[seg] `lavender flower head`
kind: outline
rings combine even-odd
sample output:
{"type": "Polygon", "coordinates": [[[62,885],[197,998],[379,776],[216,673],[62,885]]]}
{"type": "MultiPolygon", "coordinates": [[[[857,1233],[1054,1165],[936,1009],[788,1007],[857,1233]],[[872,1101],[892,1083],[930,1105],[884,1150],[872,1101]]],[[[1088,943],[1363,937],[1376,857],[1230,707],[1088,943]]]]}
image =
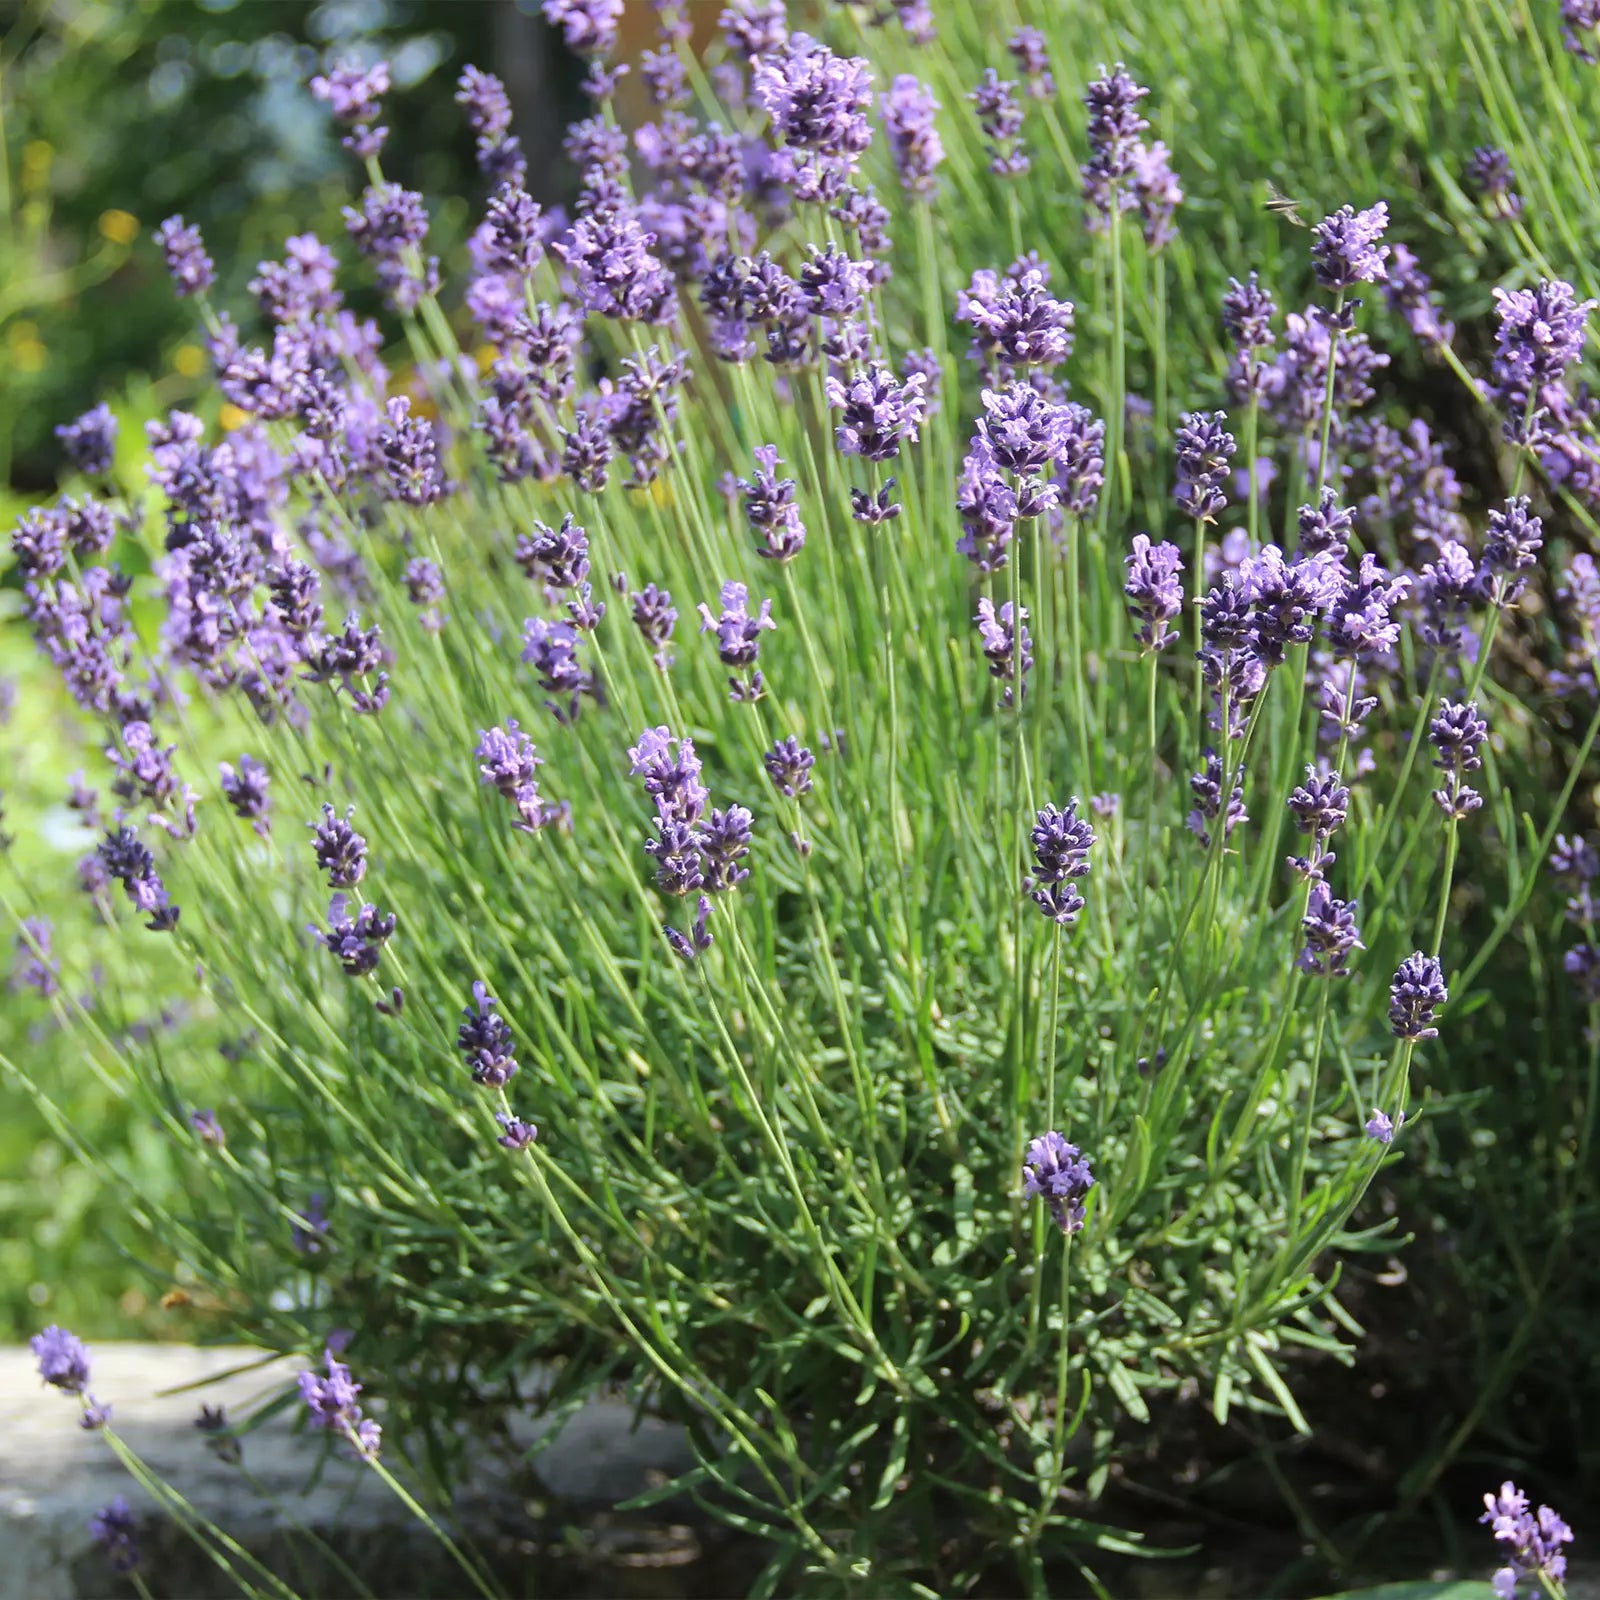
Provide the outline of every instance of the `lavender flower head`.
{"type": "Polygon", "coordinates": [[[543,762],[528,734],[520,729],[515,719],[508,719],[504,728],[497,726],[481,731],[476,752],[482,782],[493,786],[515,809],[519,819],[514,825],[520,832],[535,833],[565,814],[565,806],[549,809],[540,796],[536,772],[543,762]]]}
{"type": "Polygon", "coordinates": [[[1227,502],[1221,486],[1227,479],[1230,461],[1236,450],[1236,442],[1226,426],[1226,413],[1220,411],[1209,414],[1191,412],[1181,419],[1177,435],[1177,480],[1175,496],[1179,508],[1188,516],[1200,522],[1212,523],[1227,502]]]}
{"type": "Polygon", "coordinates": [[[834,434],[839,452],[881,462],[895,458],[903,441],[916,442],[926,412],[925,377],[916,372],[900,383],[884,363],[874,361],[863,371],[846,381],[830,375],[825,381],[828,403],[842,414],[834,434]]]}
{"type": "Polygon", "coordinates": [[[763,756],[763,762],[770,779],[778,791],[789,798],[798,798],[810,792],[812,785],[811,773],[816,761],[813,754],[792,735],[776,742],[763,756]]]}
{"type": "Polygon", "coordinates": [[[1043,100],[1053,99],[1057,91],[1056,80],[1051,72],[1045,36],[1037,28],[1026,26],[1016,29],[1008,40],[1007,49],[1013,60],[1031,98],[1043,100]]]}
{"type": "Polygon", "coordinates": [[[1211,827],[1223,817],[1222,839],[1224,843],[1237,826],[1249,820],[1243,797],[1242,774],[1236,773],[1224,816],[1222,792],[1225,764],[1214,748],[1208,747],[1204,753],[1205,766],[1189,780],[1195,804],[1186,819],[1186,826],[1207,850],[1212,844],[1211,827]]]}
{"type": "Polygon", "coordinates": [[[374,905],[363,903],[351,916],[349,898],[341,892],[331,898],[328,916],[328,928],[324,930],[312,926],[310,930],[337,959],[348,976],[361,977],[375,970],[381,958],[382,947],[395,930],[397,920],[394,915],[380,913],[374,905]]]}
{"type": "Polygon", "coordinates": [[[1095,1182],[1088,1159],[1059,1132],[1052,1130],[1030,1142],[1022,1168],[1024,1198],[1043,1198],[1054,1223],[1066,1234],[1076,1234],[1084,1225],[1086,1199],[1095,1182]]]}
{"type": "Polygon", "coordinates": [[[472,984],[473,1005],[464,1012],[464,1019],[458,1027],[458,1047],[471,1069],[474,1082],[493,1089],[503,1089],[520,1068],[514,1053],[514,1043],[509,1026],[497,1010],[498,1002],[489,992],[486,984],[479,979],[472,984]]]}
{"type": "Polygon", "coordinates": [[[1344,823],[1348,814],[1350,791],[1341,781],[1337,772],[1319,776],[1314,768],[1308,765],[1304,782],[1291,791],[1286,803],[1295,821],[1296,829],[1311,838],[1310,852],[1306,858],[1290,858],[1291,868],[1308,879],[1320,879],[1336,858],[1334,854],[1322,848],[1326,842],[1344,823]]]}
{"type": "Polygon", "coordinates": [[[336,889],[354,888],[366,873],[367,841],[350,825],[356,809],[353,805],[348,808],[344,819],[337,818],[332,804],[324,803],[322,821],[310,825],[314,832],[314,849],[318,867],[328,874],[329,886],[336,889]]]}
{"type": "Polygon", "coordinates": [[[1386,278],[1389,249],[1380,242],[1388,224],[1388,208],[1381,200],[1371,207],[1358,213],[1348,204],[1314,226],[1311,250],[1313,268],[1318,281],[1324,288],[1341,294],[1362,283],[1379,282],[1386,278]]]}
{"type": "Polygon", "coordinates": [[[57,1325],[50,1325],[30,1340],[30,1347],[38,1363],[40,1376],[44,1383],[71,1394],[84,1394],[90,1374],[89,1354],[87,1349],[75,1335],[57,1325]]]}
{"type": "Polygon", "coordinates": [[[769,116],[772,127],[785,149],[776,169],[789,180],[798,199],[830,198],[871,143],[872,132],[867,113],[872,103],[871,70],[865,59],[839,56],[806,34],[796,33],[785,39],[782,48],[755,57],[752,72],[752,97],[769,116]]]}
{"type": "Polygon", "coordinates": [[[1580,357],[1586,337],[1588,313],[1595,308],[1595,300],[1579,301],[1572,286],[1561,279],[1544,280],[1529,289],[1494,288],[1498,323],[1492,373],[1494,396],[1511,415],[1511,421],[1520,425],[1520,412],[1536,402],[1545,388],[1559,384],[1570,366],[1580,357]]]}
{"type": "Polygon", "coordinates": [[[793,559],[804,546],[806,534],[796,503],[796,483],[793,478],[777,478],[777,469],[781,464],[776,445],[757,446],[753,453],[757,465],[751,479],[736,479],[750,526],[763,542],[757,547],[757,555],[781,564],[793,559]]]}
{"type": "Polygon", "coordinates": [[[1018,606],[1014,612],[1012,603],[1007,601],[997,608],[989,597],[980,597],[975,622],[979,633],[981,646],[991,677],[1005,684],[1001,697],[1001,705],[1011,709],[1021,700],[1026,688],[1027,678],[1033,664],[1032,643],[1027,610],[1018,606]]]}
{"type": "Polygon", "coordinates": [[[687,934],[670,925],[664,927],[663,932],[673,953],[686,963],[694,963],[714,942],[714,937],[709,930],[709,920],[711,912],[711,900],[702,894],[698,900],[696,917],[687,934]]]}
{"type": "Polygon", "coordinates": [[[1042,913],[1060,926],[1072,926],[1086,903],[1073,889],[1072,882],[1087,875],[1090,870],[1089,852],[1097,839],[1089,822],[1078,815],[1079,801],[1074,797],[1064,810],[1049,804],[1038,812],[1030,836],[1036,865],[1025,886],[1042,913]]]}
{"type": "Polygon", "coordinates": [[[309,84],[313,97],[328,105],[335,119],[352,126],[342,143],[362,161],[371,161],[380,155],[388,136],[388,128],[376,124],[382,97],[389,91],[391,84],[388,64],[381,61],[365,69],[355,62],[342,62],[334,66],[327,75],[314,77],[309,84]]]}
{"type": "Polygon", "coordinates": [[[1138,623],[1137,635],[1145,651],[1160,651],[1177,636],[1170,626],[1181,616],[1184,598],[1181,577],[1183,562],[1177,546],[1169,542],[1153,544],[1146,534],[1134,535],[1131,554],[1125,560],[1128,574],[1124,587],[1130,611],[1138,623]]]}
{"type": "Polygon", "coordinates": [[[53,925],[49,917],[34,917],[22,920],[16,940],[16,961],[8,986],[12,990],[30,988],[47,1000],[59,991],[58,967],[52,958],[53,925]]]}
{"type": "Polygon", "coordinates": [[[207,253],[198,227],[186,224],[180,214],[166,218],[154,233],[154,241],[164,252],[167,269],[178,297],[185,298],[202,293],[213,285],[216,277],[214,263],[207,253]]]}
{"type": "Polygon", "coordinates": [[[1403,960],[1397,969],[1391,987],[1389,1018],[1394,1036],[1402,1040],[1417,1041],[1438,1037],[1438,1029],[1432,1025],[1437,1008],[1445,1004],[1449,997],[1439,959],[1418,951],[1403,960]]]}
{"type": "Polygon", "coordinates": [[[940,104],[930,91],[913,75],[902,74],[895,77],[883,102],[883,115],[892,159],[901,182],[909,194],[919,199],[930,199],[937,191],[936,171],[945,158],[945,151],[935,123],[940,104]]]}
{"type": "Polygon", "coordinates": [[[117,420],[107,405],[101,403],[71,422],[56,427],[55,432],[68,458],[77,470],[89,476],[104,474],[110,470],[118,428],[117,420]]]}
{"type": "Polygon", "coordinates": [[[1363,1130],[1368,1139],[1382,1146],[1389,1146],[1405,1122],[1405,1111],[1400,1111],[1392,1118],[1380,1109],[1374,1109],[1363,1130]]]}
{"type": "Polygon", "coordinates": [[[1017,178],[1029,171],[1031,162],[1020,138],[1023,125],[1023,115],[1016,96],[1017,84],[1013,81],[1003,80],[993,68],[985,69],[977,87],[966,96],[973,104],[989,148],[989,171],[1002,178],[1017,178]]]}
{"type": "Polygon", "coordinates": [[[1542,1504],[1534,1514],[1525,1495],[1508,1479],[1497,1493],[1484,1494],[1485,1511],[1479,1521],[1489,1525],[1494,1537],[1503,1547],[1508,1564],[1495,1572],[1491,1581],[1498,1600],[1510,1600],[1520,1579],[1532,1579],[1540,1592],[1563,1583],[1567,1565],[1563,1546],[1573,1541],[1573,1531],[1555,1511],[1542,1504]]]}
{"type": "Polygon", "coordinates": [[[1119,62],[1113,69],[1101,68],[1101,76],[1088,84],[1083,98],[1088,114],[1087,133],[1089,156],[1082,169],[1083,193],[1088,210],[1087,225],[1090,232],[1105,232],[1114,212],[1132,209],[1138,202],[1127,181],[1143,151],[1140,137],[1149,124],[1138,112],[1139,102],[1149,94],[1148,89],[1137,84],[1119,62]]]}
{"type": "Polygon", "coordinates": [[[1312,886],[1302,927],[1306,942],[1296,962],[1302,970],[1315,976],[1328,977],[1348,977],[1347,958],[1356,950],[1365,948],[1360,939],[1356,922],[1357,900],[1342,901],[1335,898],[1325,882],[1319,880],[1312,886]]]}
{"type": "Polygon", "coordinates": [[[1593,65],[1600,61],[1600,0],[1561,0],[1561,34],[1564,48],[1584,63],[1593,65]]]}
{"type": "Polygon", "coordinates": [[[506,1112],[496,1112],[496,1120],[503,1130],[496,1143],[512,1151],[523,1151],[537,1140],[538,1132],[537,1126],[506,1112]]]}
{"type": "Polygon", "coordinates": [[[137,1542],[137,1520],[126,1498],[119,1494],[95,1514],[90,1523],[90,1534],[95,1543],[103,1549],[107,1563],[113,1573],[124,1576],[135,1573],[141,1565],[142,1555],[137,1542]]]}
{"type": "Polygon", "coordinates": [[[1443,698],[1439,715],[1430,722],[1428,736],[1435,752],[1434,766],[1446,775],[1441,788],[1433,792],[1434,802],[1447,817],[1459,820],[1482,806],[1482,796],[1464,782],[1464,775],[1482,767],[1479,751],[1488,734],[1487,724],[1479,715],[1476,703],[1455,703],[1443,698]]]}
{"type": "Polygon", "coordinates": [[[363,1386],[352,1378],[350,1368],[338,1360],[333,1349],[325,1351],[326,1375],[307,1370],[298,1375],[298,1386],[313,1426],[339,1433],[364,1456],[369,1458],[377,1455],[381,1439],[381,1425],[364,1415],[358,1401],[363,1386]]]}
{"type": "Polygon", "coordinates": [[[1503,509],[1491,509],[1488,515],[1489,526],[1483,549],[1482,570],[1491,577],[1490,596],[1492,604],[1503,608],[1515,604],[1525,586],[1525,579],[1515,576],[1534,566],[1543,543],[1541,519],[1530,512],[1531,502],[1527,496],[1519,496],[1508,500],[1503,509]]]}
{"type": "MultiPolygon", "coordinates": [[[[715,616],[707,603],[700,604],[701,632],[715,632],[719,657],[723,664],[743,672],[755,668],[759,657],[761,632],[777,628],[771,617],[771,600],[763,599],[754,615],[749,610],[748,586],[734,581],[723,584],[720,596],[722,611],[715,616]]],[[[747,680],[736,677],[731,680],[734,699],[758,699],[763,682],[757,669],[747,680]]]]}
{"type": "Polygon", "coordinates": [[[219,781],[224,795],[235,814],[242,820],[250,821],[264,838],[269,830],[268,817],[270,806],[268,769],[249,755],[243,754],[237,768],[225,761],[219,765],[219,781]]]}
{"type": "MultiPolygon", "coordinates": [[[[1516,174],[1506,153],[1495,147],[1484,146],[1475,148],[1466,165],[1463,176],[1466,186],[1476,192],[1492,215],[1508,222],[1521,214],[1523,202],[1515,188],[1516,174]]],[[[1600,17],[1600,5],[1595,11],[1600,17]]]]}
{"type": "Polygon", "coordinates": [[[566,48],[578,56],[603,57],[614,53],[618,39],[618,25],[624,13],[624,0],[543,0],[543,16],[552,26],[561,27],[566,48]]]}

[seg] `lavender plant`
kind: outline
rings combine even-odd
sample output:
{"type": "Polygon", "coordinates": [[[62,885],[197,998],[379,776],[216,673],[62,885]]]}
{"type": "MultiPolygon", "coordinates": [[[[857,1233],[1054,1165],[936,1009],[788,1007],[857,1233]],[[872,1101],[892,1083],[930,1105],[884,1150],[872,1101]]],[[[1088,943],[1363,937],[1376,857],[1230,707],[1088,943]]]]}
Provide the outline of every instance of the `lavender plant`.
{"type": "MultiPolygon", "coordinates": [[[[1111,65],[1064,121],[1045,35],[1023,29],[988,66],[941,49],[920,9],[899,37],[791,32],[781,7],[736,0],[705,63],[668,16],[647,64],[655,118],[628,138],[613,106],[619,3],[549,0],[545,10],[589,65],[594,112],[568,131],[581,186],[570,216],[532,203],[494,79],[470,68],[460,87],[484,174],[464,284],[429,253],[429,204],[383,169],[389,74],[335,65],[316,83],[364,176],[344,255],[305,235],[256,270],[253,308],[219,303],[208,243],[176,217],[156,237],[211,350],[220,428],[181,410],[150,426],[148,484],[98,482],[19,521],[10,545],[36,642],[104,743],[105,831],[82,876],[98,914],[121,921],[116,988],[181,998],[227,1048],[227,1069],[131,1035],[77,953],[8,885],[26,983],[182,1153],[184,1198],[135,1201],[172,1278],[221,1328],[326,1365],[298,1379],[310,1426],[446,1504],[461,1414],[493,1419],[543,1367],[558,1405],[615,1383],[687,1427],[699,1465],[673,1486],[775,1544],[765,1586],[970,1588],[1003,1551],[1030,1593],[1048,1592],[1047,1563],[1137,1547],[1093,1509],[1112,1471],[1181,1394],[1307,1427],[1293,1389],[1305,1351],[1349,1358],[1357,1330],[1338,1296],[1341,1258],[1394,1245],[1355,1213],[1379,1169],[1414,1137],[1416,1052],[1438,1051],[1554,839],[1600,724],[1577,737],[1562,790],[1523,827],[1496,758],[1529,721],[1496,651],[1547,555],[1536,504],[1583,502],[1592,417],[1574,381],[1593,305],[1560,280],[1500,291],[1493,368],[1474,377],[1376,195],[1331,211],[1282,286],[1244,259],[1208,314],[1232,346],[1224,382],[1137,359],[1129,283],[1164,286],[1183,205],[1152,90],[1111,65]],[[1385,411],[1372,285],[1503,423],[1513,494],[1479,535],[1424,423],[1385,411]],[[1451,923],[1464,840],[1474,860],[1512,852],[1505,918],[1472,950],[1451,923]],[[936,217],[951,198],[1005,215],[1010,239],[951,260],[936,217]],[[1026,184],[1080,190],[1078,234],[1024,233],[1026,184]],[[345,303],[351,283],[377,289],[380,321],[345,303]]],[[[1600,632],[1581,599],[1563,670],[1589,696],[1600,632]]],[[[55,1329],[40,1352],[48,1382],[84,1393],[82,1348],[55,1329]]],[[[1600,998],[1588,915],[1567,967],[1600,998]]],[[[105,465],[85,418],[62,441],[85,472],[105,465]]]]}

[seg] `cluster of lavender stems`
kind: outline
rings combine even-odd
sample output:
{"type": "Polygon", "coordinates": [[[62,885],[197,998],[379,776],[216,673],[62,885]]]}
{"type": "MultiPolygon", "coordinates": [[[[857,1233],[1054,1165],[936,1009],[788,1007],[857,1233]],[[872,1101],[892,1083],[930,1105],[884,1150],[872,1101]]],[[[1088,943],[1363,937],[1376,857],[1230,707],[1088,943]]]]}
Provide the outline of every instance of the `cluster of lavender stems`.
{"type": "MultiPolygon", "coordinates": [[[[470,66],[457,86],[482,178],[465,291],[451,300],[423,196],[384,176],[389,68],[336,62],[311,82],[368,180],[343,217],[356,267],[308,233],[256,268],[249,328],[216,303],[217,269],[198,230],[175,215],[154,234],[179,296],[196,304],[220,395],[245,421],[220,437],[180,409],[146,427],[157,543],[148,580],[117,563],[136,531],[115,420],[103,405],[56,430],[75,492],[21,517],[10,539],[27,625],[73,702],[100,727],[108,811],[79,783],[71,808],[103,833],[79,876],[104,918],[135,913],[199,964],[212,960],[249,874],[332,898],[300,944],[341,989],[335,1005],[438,1063],[441,1015],[455,1016],[456,1073],[486,1154],[539,1186],[552,1136],[514,1114],[505,1091],[524,1066],[556,1104],[579,1074],[601,1121],[631,1115],[631,1096],[599,1088],[616,1057],[700,1127],[755,1126],[831,1307],[873,1373],[899,1375],[817,1228],[783,1118],[827,1144],[784,989],[754,955],[812,938],[829,1045],[869,1123],[880,1111],[858,1048],[862,947],[908,962],[919,894],[942,906],[911,799],[976,841],[961,892],[1003,955],[1006,1150],[984,1180],[1071,1239],[1127,1211],[1109,1153],[1125,1136],[1077,1085],[1057,1101],[1062,967],[1106,959],[1120,895],[1156,997],[1114,1036],[1106,1081],[1137,1060],[1177,1079],[1204,1057],[1177,1011],[1247,975],[1228,935],[1244,928],[1286,1001],[1266,1029],[1261,1077],[1221,1136],[1220,1168],[1239,1166],[1272,1092],[1293,1086],[1282,1231],[1295,1240],[1322,1140],[1329,1041],[1363,1007],[1395,1052],[1367,1101],[1337,1104],[1358,1151],[1349,1204],[1408,1126],[1409,1065],[1461,1000],[1446,937],[1462,830],[1488,826],[1498,706],[1484,690],[1498,629],[1542,580],[1547,516],[1560,495],[1600,506],[1593,403],[1576,381],[1594,305],[1558,279],[1494,291],[1494,351],[1480,389],[1518,463],[1511,494],[1473,531],[1444,441],[1374,405],[1388,360],[1358,295],[1374,285],[1421,348],[1457,359],[1439,297],[1381,201],[1339,207],[1308,233],[1312,303],[1286,310],[1255,269],[1231,281],[1219,309],[1230,361],[1211,408],[1160,417],[1177,540],[1122,529],[1131,473],[1123,276],[1132,251],[1159,272],[1185,202],[1172,151],[1149,137],[1152,94],[1121,65],[1101,68],[1083,98],[1082,220],[1107,266],[1114,335],[1096,386],[1095,318],[1016,224],[1058,88],[1044,35],[1021,27],[959,102],[789,27],[781,6],[738,0],[722,16],[716,74],[743,102],[728,124],[700,114],[672,5],[638,70],[653,111],[629,139],[614,114],[622,0],[545,0],[595,104],[565,139],[580,180],[570,209],[535,204],[503,84],[470,66]],[[892,201],[929,223],[960,114],[1015,227],[928,316],[935,351],[908,350],[892,201]],[[1406,805],[1421,815],[1407,852],[1441,864],[1423,903],[1382,879],[1350,839],[1406,805]],[[532,974],[593,963],[629,1013],[625,1048],[542,994],[532,974]],[[187,709],[195,701],[237,712],[253,746],[213,765],[221,804],[207,807],[187,709]],[[1128,841],[1171,826],[1184,845],[1162,907],[1128,841]],[[956,767],[980,743],[989,790],[907,759],[925,731],[956,767]],[[1126,773],[1126,803],[1042,804],[1069,757],[1080,794],[1126,773]],[[695,1063],[645,1010],[693,998],[695,1063]],[[1261,534],[1277,473],[1291,485],[1281,543],[1261,534]],[[375,288],[387,322],[351,309],[342,273],[375,288]],[[244,862],[219,909],[204,886],[217,859],[244,862]],[[134,613],[147,596],[163,609],[153,649],[134,613]],[[1407,791],[1418,763],[1432,767],[1431,801],[1407,791]]],[[[381,1438],[336,1347],[298,1383],[309,1420],[372,1460],[381,1438]]],[[[1564,961],[1582,1002],[1600,1007],[1592,848],[1559,835],[1552,863],[1582,937],[1564,961]]],[[[1516,1578],[1558,1572],[1565,1525],[1506,1486],[1489,1511],[1516,1578]]],[[[1559,592],[1564,685],[1595,692],[1600,578],[1573,557],[1559,592]]],[[[57,1002],[72,955],[50,919],[18,919],[13,987],[57,1002]]],[[[343,1245],[309,1184],[283,1233],[299,1271],[333,1270],[343,1245]]],[[[34,1341],[43,1375],[103,1426],[81,1344],[56,1327],[34,1341]]],[[[1465,176],[1491,216],[1511,224],[1523,211],[1507,157],[1482,148],[1465,176]]],[[[216,1112],[192,1110],[185,1136],[221,1168],[235,1157],[216,1112]]],[[[120,1571],[138,1559],[125,1504],[96,1531],[120,1571]]],[[[936,1063],[930,979],[916,971],[914,1045],[936,1063]]],[[[935,1082],[929,1124],[954,1149],[958,1114],[935,1082]]]]}

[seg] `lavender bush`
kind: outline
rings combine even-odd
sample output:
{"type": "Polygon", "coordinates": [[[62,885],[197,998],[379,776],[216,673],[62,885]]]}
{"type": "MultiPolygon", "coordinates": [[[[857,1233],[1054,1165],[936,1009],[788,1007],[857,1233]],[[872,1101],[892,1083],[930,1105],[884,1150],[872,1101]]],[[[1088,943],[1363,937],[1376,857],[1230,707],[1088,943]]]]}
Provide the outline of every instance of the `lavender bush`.
{"type": "MultiPolygon", "coordinates": [[[[493,1424],[542,1367],[561,1406],[613,1383],[689,1428],[700,1465],[675,1486],[775,1544],[764,1587],[961,1592],[1004,1557],[1031,1593],[1047,1592],[1046,1562],[1138,1548],[1094,1504],[1147,1425],[1189,1396],[1307,1428],[1294,1389],[1307,1352],[1350,1359],[1358,1329],[1339,1298],[1340,1259],[1395,1245],[1356,1208],[1418,1127],[1414,1067],[1437,1052],[1532,892],[1600,726],[1576,729],[1560,792],[1531,806],[1501,778],[1532,722],[1501,652],[1541,583],[1565,596],[1545,640],[1587,718],[1599,645],[1593,566],[1545,536],[1546,516],[1592,528],[1594,414],[1577,378],[1593,304],[1554,278],[1497,290],[1494,358],[1473,373],[1380,196],[1337,197],[1281,286],[1244,258],[1213,305],[1227,372],[1143,372],[1129,286],[1160,284],[1183,221],[1182,159],[1152,135],[1162,94],[1108,64],[1075,107],[1057,98],[1047,40],[1026,30],[988,67],[942,50],[921,7],[881,36],[792,32],[780,6],[737,0],[703,63],[664,4],[660,48],[638,66],[656,111],[630,138],[615,116],[617,4],[548,0],[594,100],[566,140],[581,186],[570,215],[534,205],[497,81],[469,69],[459,91],[485,173],[465,283],[431,254],[429,206],[384,171],[388,73],[336,64],[315,84],[366,176],[341,246],[303,234],[255,272],[252,305],[219,303],[210,244],[175,217],[157,239],[211,349],[216,394],[151,425],[147,484],[93,478],[17,523],[10,546],[36,642],[104,743],[83,891],[123,932],[107,988],[182,999],[225,1063],[120,1028],[75,947],[8,886],[22,980],[75,1032],[86,1061],[155,1116],[182,1152],[183,1191],[133,1200],[174,1289],[206,1307],[207,1325],[320,1364],[298,1380],[309,1423],[412,1497],[447,1504],[465,1416],[493,1424]],[[1512,492],[1476,526],[1436,438],[1384,403],[1380,302],[1468,390],[1503,440],[1512,492]],[[1452,924],[1464,850],[1506,909],[1476,948],[1452,924]],[[1022,185],[1075,183],[1082,230],[1030,233],[1022,185]],[[1000,218],[954,259],[937,210],[954,196],[1000,218]],[[382,296],[378,321],[345,303],[355,283],[382,296]]],[[[52,1329],[46,1380],[86,1396],[82,1348],[52,1329]]],[[[80,469],[104,472],[103,421],[88,416],[61,435],[80,469]]],[[[1600,1002],[1589,912],[1568,970],[1600,1002]]],[[[1592,881],[1594,856],[1563,840],[1565,870],[1592,881]]]]}

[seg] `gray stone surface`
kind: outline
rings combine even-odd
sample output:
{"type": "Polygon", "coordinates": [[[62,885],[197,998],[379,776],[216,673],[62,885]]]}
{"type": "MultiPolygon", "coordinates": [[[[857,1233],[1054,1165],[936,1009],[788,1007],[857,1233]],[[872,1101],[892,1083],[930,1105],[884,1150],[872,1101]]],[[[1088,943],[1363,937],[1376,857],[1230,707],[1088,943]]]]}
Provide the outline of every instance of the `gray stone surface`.
{"type": "MultiPolygon", "coordinates": [[[[462,1578],[376,1475],[355,1460],[326,1459],[314,1488],[307,1483],[321,1456],[318,1440],[294,1429],[291,1408],[250,1434],[244,1448],[251,1477],[271,1491],[276,1508],[242,1474],[214,1461],[193,1425],[201,1400],[239,1415],[281,1389],[297,1369],[288,1361],[252,1367],[262,1353],[239,1347],[211,1349],[143,1344],[95,1344],[92,1392],[113,1404],[116,1431],[150,1468],[201,1512],[288,1579],[304,1553],[290,1547],[295,1522],[324,1534],[363,1571],[401,1565],[408,1594],[460,1592],[462,1578]]],[[[0,1600],[70,1600],[132,1592],[107,1576],[87,1530],[92,1513],[120,1492],[142,1516],[149,1514],[168,1572],[206,1572],[180,1541],[154,1529],[155,1505],[119,1462],[103,1437],[78,1427],[78,1403],[41,1385],[28,1349],[0,1349],[0,1600]]],[[[636,1424],[629,1406],[601,1399],[584,1406],[534,1459],[538,1482],[567,1510],[566,1526],[553,1527],[544,1507],[508,1490],[506,1460],[486,1461],[470,1478],[456,1514],[464,1525],[537,1565],[555,1536],[562,1551],[666,1569],[692,1558],[700,1546],[694,1530],[612,1526],[592,1514],[686,1469],[693,1461],[680,1430],[649,1417],[636,1424]],[[569,1524],[587,1509],[591,1521],[580,1534],[569,1524]]],[[[520,1454],[539,1439],[549,1424],[525,1415],[512,1421],[511,1434],[520,1454]]],[[[324,1575],[314,1592],[326,1597],[342,1592],[324,1575]]],[[[192,1592],[162,1581],[159,1592],[192,1592]]],[[[233,1593],[223,1579],[214,1592],[233,1593]]]]}

